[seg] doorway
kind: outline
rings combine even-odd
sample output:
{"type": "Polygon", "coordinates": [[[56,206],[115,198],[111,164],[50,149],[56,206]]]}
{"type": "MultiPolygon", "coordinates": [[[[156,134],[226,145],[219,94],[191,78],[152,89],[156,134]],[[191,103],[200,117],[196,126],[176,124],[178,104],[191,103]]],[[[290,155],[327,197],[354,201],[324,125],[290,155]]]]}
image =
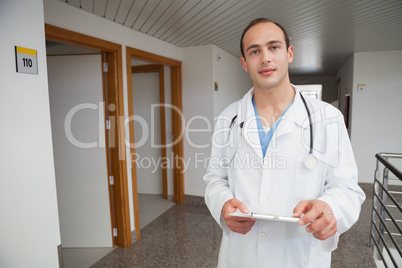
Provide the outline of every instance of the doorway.
{"type": "MultiPolygon", "coordinates": [[[[107,168],[106,151],[104,145],[104,125],[99,123],[105,121],[102,110],[103,102],[102,85],[101,54],[49,55],[49,47],[47,47],[48,78],[53,148],[56,179],[58,208],[60,223],[60,230],[63,253],[65,255],[74,249],[91,248],[112,248],[113,244],[111,232],[113,223],[110,209],[107,176],[107,168]]],[[[60,49],[66,46],[56,46],[60,49]]],[[[73,265],[65,264],[68,268],[73,265]]]]}
{"type": "Polygon", "coordinates": [[[138,201],[140,225],[140,230],[174,205],[172,191],[168,194],[168,189],[173,190],[172,181],[173,173],[171,168],[172,158],[172,152],[171,147],[165,145],[170,142],[172,137],[171,122],[171,117],[169,113],[165,113],[165,98],[169,104],[171,97],[170,82],[170,68],[164,66],[159,64],[132,59],[132,98],[128,101],[132,101],[134,118],[135,154],[131,156],[132,161],[136,164],[131,167],[136,168],[138,196],[138,201]]]}
{"type": "MultiPolygon", "coordinates": [[[[131,243],[131,230],[128,198],[127,173],[125,154],[125,141],[124,120],[118,120],[124,117],[122,71],[122,54],[120,45],[53,26],[45,23],[45,30],[46,40],[48,41],[94,50],[101,54],[101,59],[97,59],[103,70],[107,65],[107,69],[101,77],[101,84],[103,88],[101,95],[104,105],[100,104],[97,108],[99,113],[103,113],[104,120],[98,124],[103,126],[105,130],[103,141],[100,137],[99,142],[103,142],[105,148],[106,160],[103,167],[106,171],[106,178],[98,178],[107,181],[103,183],[108,184],[108,203],[110,214],[110,227],[109,234],[112,239],[112,246],[117,245],[121,247],[128,247],[131,243]]],[[[102,130],[98,133],[102,136],[102,130]]]]}
{"type": "MultiPolygon", "coordinates": [[[[154,97],[153,102],[160,108],[155,110],[159,119],[160,123],[158,127],[160,134],[160,145],[147,150],[160,151],[160,156],[155,158],[162,160],[158,163],[166,163],[160,165],[161,176],[157,176],[156,180],[160,179],[164,199],[168,199],[168,185],[167,176],[168,170],[172,172],[173,182],[173,201],[176,203],[184,203],[184,197],[183,152],[183,125],[181,94],[181,62],[136,49],[128,47],[126,49],[128,93],[129,104],[129,114],[131,118],[129,125],[130,131],[130,141],[138,142],[138,133],[142,138],[144,132],[138,131],[139,126],[134,127],[135,123],[136,110],[134,104],[136,97],[134,92],[136,85],[144,83],[140,81],[144,76],[137,76],[137,83],[135,80],[135,74],[146,74],[159,82],[153,85],[154,97]],[[170,93],[171,99],[170,103],[165,103],[164,83],[165,77],[165,70],[170,72],[170,93]],[[171,125],[171,131],[166,136],[166,113],[170,111],[171,125]],[[159,86],[159,101],[155,95],[155,88],[159,86]],[[167,149],[171,148],[171,157],[167,156],[167,149]],[[169,106],[169,111],[165,107],[169,106]]],[[[135,224],[137,232],[137,239],[140,239],[140,219],[138,193],[138,187],[142,185],[141,177],[145,177],[141,174],[136,174],[143,168],[137,158],[139,154],[136,149],[140,152],[141,148],[132,143],[130,147],[132,171],[133,198],[135,217],[135,224]]],[[[155,121],[151,118],[148,120],[144,120],[152,123],[151,130],[156,128],[155,121]]],[[[150,106],[150,102],[143,107],[150,106]]],[[[155,133],[150,133],[151,138],[155,133]]],[[[141,97],[139,91],[137,96],[141,97]]],[[[141,106],[140,101],[137,106],[141,106]]]]}

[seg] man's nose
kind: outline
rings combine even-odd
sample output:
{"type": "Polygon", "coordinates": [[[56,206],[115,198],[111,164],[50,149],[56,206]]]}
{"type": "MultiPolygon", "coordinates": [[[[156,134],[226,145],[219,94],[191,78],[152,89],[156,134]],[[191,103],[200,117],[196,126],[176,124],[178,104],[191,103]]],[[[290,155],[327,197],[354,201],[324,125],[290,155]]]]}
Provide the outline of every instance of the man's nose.
{"type": "Polygon", "coordinates": [[[262,58],[261,59],[263,64],[266,63],[272,62],[271,61],[271,52],[270,54],[268,50],[263,50],[261,53],[262,58]]]}

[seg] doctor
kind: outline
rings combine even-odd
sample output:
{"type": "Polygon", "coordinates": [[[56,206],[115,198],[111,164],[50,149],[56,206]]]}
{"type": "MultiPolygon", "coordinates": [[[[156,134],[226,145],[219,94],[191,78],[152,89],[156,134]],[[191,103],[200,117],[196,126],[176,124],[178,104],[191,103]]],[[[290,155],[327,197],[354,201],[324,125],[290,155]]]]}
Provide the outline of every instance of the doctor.
{"type": "Polygon", "coordinates": [[[212,215],[224,231],[219,256],[219,267],[330,267],[332,250],[336,249],[339,235],[346,231],[357,221],[365,195],[357,184],[357,169],[346,129],[341,114],[336,108],[321,101],[301,96],[297,89],[289,82],[288,65],[293,61],[293,47],[289,45],[289,39],[284,27],[268,19],[258,19],[251,22],[244,31],[241,40],[241,64],[252,80],[254,86],[242,99],[226,108],[220,116],[216,123],[209,166],[204,180],[207,185],[205,196],[206,203],[212,215]],[[265,220],[245,217],[237,217],[228,215],[238,210],[246,214],[251,212],[301,218],[297,223],[265,220]]]}

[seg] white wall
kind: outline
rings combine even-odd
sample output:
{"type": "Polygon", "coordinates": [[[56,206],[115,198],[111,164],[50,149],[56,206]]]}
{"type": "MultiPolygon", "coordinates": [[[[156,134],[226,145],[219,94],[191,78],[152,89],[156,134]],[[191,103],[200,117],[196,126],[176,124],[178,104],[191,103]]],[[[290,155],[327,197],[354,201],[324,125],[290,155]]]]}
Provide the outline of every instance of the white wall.
{"type": "Polygon", "coordinates": [[[213,45],[213,52],[212,56],[213,68],[213,82],[218,82],[218,91],[213,91],[214,117],[217,117],[227,106],[243,97],[253,85],[251,80],[248,74],[241,65],[240,58],[234,56],[216,46],[213,45]]]}
{"type": "Polygon", "coordinates": [[[61,243],[60,238],[52,144],[47,77],[44,28],[43,4],[41,0],[1,0],[0,5],[0,53],[1,57],[0,66],[0,111],[2,115],[2,121],[0,145],[1,149],[0,160],[1,164],[0,173],[1,188],[0,193],[0,213],[1,217],[0,226],[0,267],[58,267],[58,259],[57,246],[61,243]],[[14,45],[37,50],[38,70],[39,75],[16,73],[14,45]]]}
{"type": "Polygon", "coordinates": [[[402,51],[386,51],[382,52],[372,52],[356,53],[354,56],[353,93],[352,102],[353,106],[351,139],[359,171],[359,182],[373,182],[373,177],[376,159],[375,154],[381,152],[389,152],[402,153],[402,126],[401,122],[402,114],[402,89],[401,91],[402,79],[401,73],[402,67],[402,51]],[[357,84],[365,84],[367,89],[363,92],[357,92],[357,84]]]}
{"type": "Polygon", "coordinates": [[[200,130],[196,132],[188,132],[184,142],[184,160],[188,166],[185,175],[185,193],[189,195],[203,196],[205,191],[205,184],[202,179],[206,171],[207,165],[207,160],[210,155],[211,138],[214,126],[214,118],[218,116],[229,104],[242,98],[245,93],[253,86],[248,75],[241,66],[240,59],[229,54],[214,45],[183,48],[183,111],[186,118],[186,130],[200,130]],[[214,82],[218,82],[219,87],[218,91],[214,91],[214,82]],[[218,53],[221,59],[217,61],[218,53]]]}
{"type": "Polygon", "coordinates": [[[92,247],[113,247],[109,199],[107,165],[105,142],[104,112],[103,107],[102,64],[101,55],[97,55],[49,56],[47,60],[48,66],[49,89],[55,166],[56,176],[61,238],[63,248],[92,247]],[[65,124],[67,117],[69,123],[65,124]]]}
{"type": "Polygon", "coordinates": [[[210,152],[209,145],[211,141],[211,135],[213,128],[213,80],[212,45],[183,48],[182,51],[183,62],[182,67],[182,88],[183,110],[186,122],[186,129],[201,129],[205,132],[192,132],[188,135],[184,137],[184,160],[187,166],[185,173],[185,193],[191,195],[204,196],[205,184],[202,179],[206,169],[204,158],[209,156],[210,152]]]}

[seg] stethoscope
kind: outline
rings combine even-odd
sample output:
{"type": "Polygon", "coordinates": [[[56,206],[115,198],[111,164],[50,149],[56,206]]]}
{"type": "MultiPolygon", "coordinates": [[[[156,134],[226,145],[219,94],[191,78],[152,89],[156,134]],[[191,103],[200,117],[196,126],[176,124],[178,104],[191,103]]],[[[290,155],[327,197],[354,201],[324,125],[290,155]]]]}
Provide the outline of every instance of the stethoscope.
{"type": "MultiPolygon", "coordinates": [[[[310,148],[309,153],[304,159],[304,161],[305,167],[311,170],[315,169],[318,165],[318,161],[317,157],[313,155],[313,128],[311,114],[305,99],[301,93],[300,94],[301,98],[305,107],[306,111],[308,115],[309,122],[310,136],[310,148]]],[[[231,130],[237,118],[236,114],[232,119],[229,128],[231,130]]],[[[241,122],[239,125],[242,132],[244,122],[241,122]]]]}
{"type": "Polygon", "coordinates": [[[304,163],[306,167],[307,168],[311,170],[315,169],[316,168],[318,164],[318,160],[313,154],[313,127],[312,122],[311,115],[309,110],[305,99],[303,96],[304,95],[300,93],[301,98],[303,102],[308,115],[310,132],[310,149],[309,153],[304,159],[304,163]]]}

